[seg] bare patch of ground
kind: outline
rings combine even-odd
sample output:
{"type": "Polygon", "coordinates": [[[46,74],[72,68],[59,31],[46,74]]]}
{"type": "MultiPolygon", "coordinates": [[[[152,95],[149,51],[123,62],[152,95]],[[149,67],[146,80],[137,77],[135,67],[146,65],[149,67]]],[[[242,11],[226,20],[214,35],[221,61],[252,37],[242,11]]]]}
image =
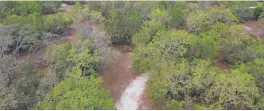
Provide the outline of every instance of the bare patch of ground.
{"type": "Polygon", "coordinates": [[[111,65],[104,71],[102,76],[104,80],[104,86],[109,90],[113,97],[116,103],[119,100],[122,93],[132,80],[134,80],[138,75],[139,77],[140,73],[134,72],[132,69],[132,61],[130,57],[130,55],[125,48],[127,46],[119,46],[114,48],[114,50],[118,50],[116,51],[121,52],[121,54],[119,58],[115,63],[111,65]]]}
{"type": "Polygon", "coordinates": [[[264,37],[264,22],[258,21],[248,21],[244,23],[246,30],[250,33],[256,36],[258,36],[262,38],[264,37]]]}
{"type": "MultiPolygon", "coordinates": [[[[130,83],[134,80],[137,79],[135,78],[141,74],[139,73],[134,71],[132,67],[132,61],[131,56],[129,52],[131,51],[131,48],[127,46],[115,46],[114,50],[116,50],[121,53],[120,57],[119,58],[115,63],[111,65],[104,71],[102,76],[104,80],[104,87],[109,90],[109,91],[113,97],[116,104],[119,101],[122,94],[130,83]]],[[[144,93],[141,98],[142,102],[143,103],[139,105],[139,109],[152,109],[152,105],[150,100],[147,96],[145,92],[144,93]]]]}
{"type": "Polygon", "coordinates": [[[221,55],[219,49],[217,52],[217,55],[215,59],[216,66],[222,70],[230,70],[231,68],[231,67],[221,61],[220,57],[221,55]]]}

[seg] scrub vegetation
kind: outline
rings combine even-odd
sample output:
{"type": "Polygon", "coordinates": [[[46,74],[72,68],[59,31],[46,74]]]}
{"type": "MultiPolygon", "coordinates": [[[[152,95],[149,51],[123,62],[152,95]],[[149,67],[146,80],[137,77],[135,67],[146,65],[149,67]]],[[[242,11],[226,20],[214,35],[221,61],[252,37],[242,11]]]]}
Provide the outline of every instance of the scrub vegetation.
{"type": "Polygon", "coordinates": [[[113,97],[103,85],[102,73],[107,67],[118,59],[118,54],[111,49],[116,46],[123,45],[130,47],[133,64],[132,68],[137,72],[150,74],[146,86],[146,92],[154,106],[161,106],[161,109],[219,109],[264,109],[264,45],[261,37],[248,32],[244,24],[247,21],[255,21],[264,22],[263,2],[249,1],[156,1],[149,2],[139,1],[84,1],[80,2],[60,1],[53,2],[35,1],[1,1],[0,6],[0,99],[0,109],[15,109],[60,110],[64,109],[95,110],[116,109],[113,97]]]}

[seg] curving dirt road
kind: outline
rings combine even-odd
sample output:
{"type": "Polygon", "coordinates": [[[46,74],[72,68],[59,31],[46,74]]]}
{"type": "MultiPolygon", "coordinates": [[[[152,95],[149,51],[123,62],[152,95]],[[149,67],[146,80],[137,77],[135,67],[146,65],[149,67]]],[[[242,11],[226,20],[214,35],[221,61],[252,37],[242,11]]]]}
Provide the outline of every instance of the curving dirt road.
{"type": "Polygon", "coordinates": [[[146,96],[145,91],[145,82],[146,82],[148,78],[147,74],[139,75],[141,74],[134,71],[133,72],[131,56],[129,53],[129,49],[125,46],[119,46],[114,48],[114,49],[118,51],[122,54],[121,55],[118,61],[115,62],[115,64],[110,65],[104,72],[102,76],[104,80],[104,87],[109,90],[109,91],[113,97],[118,109],[152,109],[152,106],[150,101],[148,97],[146,96]]]}

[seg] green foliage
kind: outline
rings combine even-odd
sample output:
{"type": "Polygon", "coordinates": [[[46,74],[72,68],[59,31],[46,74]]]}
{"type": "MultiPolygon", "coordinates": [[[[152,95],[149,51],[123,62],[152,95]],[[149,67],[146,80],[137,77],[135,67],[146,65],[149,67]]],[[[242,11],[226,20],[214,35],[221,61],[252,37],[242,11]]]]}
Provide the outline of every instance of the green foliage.
{"type": "Polygon", "coordinates": [[[170,101],[167,107],[168,110],[182,110],[184,105],[183,104],[182,102],[173,100],[171,101],[170,101]]]}
{"type": "MultiPolygon", "coordinates": [[[[147,83],[146,89],[147,93],[154,105],[165,105],[167,109],[182,109],[191,107],[187,103],[192,103],[192,107],[196,109],[263,109],[264,73],[264,47],[262,43],[247,33],[243,25],[237,25],[238,21],[248,20],[254,18],[263,21],[264,15],[262,6],[254,9],[248,7],[256,6],[256,2],[247,2],[243,1],[237,2],[232,1],[220,2],[216,1],[188,2],[173,2],[169,1],[145,2],[90,2],[86,4],[82,4],[79,2],[67,2],[74,3],[71,12],[58,12],[62,2],[9,1],[0,3],[0,22],[5,25],[0,25],[0,91],[0,109],[32,109],[34,106],[37,109],[88,109],[92,110],[101,109],[115,109],[112,97],[102,86],[102,79],[98,76],[106,59],[114,61],[108,52],[110,41],[114,44],[126,44],[133,45],[133,67],[139,72],[143,73],[148,72],[152,74],[147,83]],[[47,53],[49,60],[50,66],[47,74],[39,76],[35,71],[34,67],[18,60],[12,54],[19,53],[25,51],[35,51],[48,45],[47,53]],[[69,28],[73,22],[78,27],[76,32],[81,37],[80,40],[72,41],[57,45],[48,43],[52,34],[63,34],[65,29],[69,28]],[[236,69],[232,69],[223,71],[216,67],[220,63],[226,63],[236,69]],[[109,36],[102,31],[100,31],[105,28],[109,36]],[[96,30],[90,27],[96,25],[96,30]],[[37,107],[34,105],[39,102],[37,107]]],[[[24,60],[30,64],[32,63],[28,60],[24,60]]]]}
{"type": "Polygon", "coordinates": [[[26,1],[28,2],[22,1],[17,1],[15,7],[14,5],[14,9],[17,15],[25,15],[35,13],[41,13],[42,11],[42,7],[40,2],[34,1],[26,1]]]}
{"type": "Polygon", "coordinates": [[[208,59],[206,58],[213,59],[216,57],[216,53],[219,46],[218,42],[217,41],[217,35],[215,31],[213,30],[212,30],[201,34],[200,35],[200,36],[196,38],[193,38],[192,41],[191,47],[189,48],[186,55],[184,55],[190,59],[197,58],[201,58],[208,59]]]}
{"type": "Polygon", "coordinates": [[[40,15],[48,13],[53,13],[57,11],[60,5],[60,2],[48,2],[30,1],[3,1],[4,2],[1,2],[0,10],[1,8],[0,15],[1,19],[5,19],[6,17],[11,15],[26,16],[32,14],[40,14],[40,15]]]}
{"type": "Polygon", "coordinates": [[[263,7],[257,7],[256,9],[255,7],[254,14],[256,18],[259,18],[260,15],[263,11],[263,7]]]}
{"type": "Polygon", "coordinates": [[[235,106],[240,108],[241,109],[254,109],[255,107],[255,103],[254,101],[260,96],[258,88],[256,86],[254,79],[251,75],[244,73],[243,73],[238,70],[231,70],[231,74],[225,75],[227,74],[219,74],[215,77],[215,81],[211,88],[209,88],[205,98],[206,99],[206,103],[211,103],[212,105],[212,109],[226,109],[229,107],[235,106]]]}
{"type": "Polygon", "coordinates": [[[76,21],[81,21],[79,20],[83,18],[81,15],[84,7],[78,2],[76,2],[72,7],[72,12],[73,10],[72,15],[74,17],[73,20],[76,21]]]}
{"type": "Polygon", "coordinates": [[[72,22],[72,18],[66,14],[64,13],[59,12],[59,13],[54,14],[45,16],[43,22],[45,31],[50,32],[57,34],[62,34],[64,29],[69,27],[70,26],[72,22]]]}
{"type": "Polygon", "coordinates": [[[212,109],[207,106],[201,105],[196,105],[195,108],[197,110],[209,110],[212,109]]]}
{"type": "Polygon", "coordinates": [[[42,31],[43,27],[42,15],[38,13],[33,13],[31,14],[30,14],[22,16],[18,16],[14,14],[14,15],[7,16],[5,20],[4,19],[3,24],[8,25],[16,25],[14,26],[19,27],[32,26],[35,30],[40,31],[42,31]]]}
{"type": "Polygon", "coordinates": [[[264,80],[263,82],[264,76],[264,62],[262,61],[264,61],[261,57],[260,59],[255,59],[254,61],[244,64],[243,64],[239,66],[239,70],[243,71],[243,72],[251,74],[255,79],[258,87],[263,91],[264,91],[264,80]]]}
{"type": "Polygon", "coordinates": [[[68,56],[70,55],[70,51],[72,47],[70,43],[64,43],[66,44],[56,45],[52,45],[46,50],[48,51],[46,51],[50,61],[51,61],[51,63],[52,73],[55,74],[58,79],[61,80],[64,78],[64,74],[68,68],[73,66],[72,63],[72,61],[67,61],[68,56]]]}
{"type": "Polygon", "coordinates": [[[264,101],[264,97],[263,96],[261,97],[260,98],[257,104],[257,109],[264,109],[264,104],[263,106],[264,101]]]}
{"type": "Polygon", "coordinates": [[[219,68],[214,67],[211,61],[205,60],[200,60],[198,59],[193,61],[192,72],[192,77],[189,83],[186,84],[188,84],[189,96],[190,96],[192,101],[198,101],[202,102],[205,101],[206,97],[205,99],[206,94],[205,93],[207,89],[211,87],[215,80],[215,76],[222,72],[218,69],[219,68]]]}
{"type": "Polygon", "coordinates": [[[50,5],[50,2],[28,2],[18,1],[16,2],[10,2],[6,3],[11,5],[10,6],[6,5],[4,6],[4,10],[10,10],[6,16],[5,15],[3,20],[3,24],[10,25],[15,25],[21,27],[25,27],[23,26],[28,25],[33,27],[38,31],[42,31],[51,32],[57,34],[61,34],[63,30],[64,29],[69,27],[69,26],[72,22],[71,17],[64,13],[59,13],[51,15],[43,16],[42,10],[45,13],[50,13],[57,12],[54,10],[58,10],[59,5],[60,7],[60,2],[54,2],[53,6],[50,5]],[[52,8],[54,9],[49,9],[52,8]]]}
{"type": "Polygon", "coordinates": [[[176,107],[172,107],[170,101],[180,101],[185,102],[183,101],[201,102],[205,101],[206,91],[207,89],[211,87],[214,82],[215,78],[216,75],[220,73],[220,70],[216,68],[211,66],[213,64],[209,61],[203,60],[196,60],[193,65],[191,65],[185,60],[181,61],[183,62],[177,63],[173,61],[170,61],[161,65],[161,66],[157,72],[154,68],[152,72],[153,73],[152,77],[147,83],[147,91],[149,95],[149,97],[153,100],[154,104],[158,104],[167,103],[170,107],[171,105],[170,109],[175,108],[177,109],[181,107],[180,106],[176,107]]]}
{"type": "Polygon", "coordinates": [[[186,13],[185,15],[186,11],[184,10],[186,7],[187,3],[182,1],[178,1],[180,2],[176,2],[176,4],[172,6],[169,6],[168,9],[168,14],[173,18],[169,21],[168,25],[171,27],[178,28],[183,28],[183,27],[185,24],[185,19],[186,13]]]}
{"type": "Polygon", "coordinates": [[[259,16],[258,17],[258,21],[264,21],[264,12],[261,12],[259,16]]]}
{"type": "Polygon", "coordinates": [[[140,13],[134,10],[125,10],[118,8],[111,8],[109,14],[109,19],[108,17],[105,24],[107,32],[109,33],[112,39],[112,43],[117,44],[131,44],[131,38],[135,32],[137,32],[140,28],[140,27],[142,20],[140,16],[140,13]]]}
{"type": "Polygon", "coordinates": [[[167,64],[162,64],[159,71],[153,71],[153,73],[152,77],[148,80],[147,85],[147,90],[148,96],[152,99],[153,103],[157,105],[158,104],[166,103],[166,100],[169,99],[173,99],[180,100],[184,99],[184,96],[186,92],[185,85],[190,77],[189,72],[190,74],[189,66],[187,62],[185,61],[182,62],[178,64],[173,64],[175,63],[171,62],[167,64]]]}
{"type": "Polygon", "coordinates": [[[57,12],[59,7],[60,7],[61,3],[62,2],[57,1],[53,2],[51,1],[47,2],[31,1],[10,1],[6,2],[0,2],[4,4],[2,6],[3,10],[1,11],[8,11],[8,14],[15,14],[20,16],[21,15],[26,15],[35,13],[42,14],[48,14],[57,12]]]}
{"type": "Polygon", "coordinates": [[[254,9],[251,9],[247,7],[246,8],[242,8],[238,11],[240,12],[237,12],[240,19],[243,20],[248,20],[249,18],[249,20],[253,18],[254,20],[256,18],[254,14],[254,9]]]}
{"type": "Polygon", "coordinates": [[[16,2],[10,1],[2,1],[0,5],[0,22],[2,22],[5,18],[5,17],[14,13],[14,10],[11,8],[14,7],[15,3],[16,2]]]}
{"type": "Polygon", "coordinates": [[[50,58],[51,63],[52,63],[51,67],[52,69],[52,73],[56,74],[56,77],[60,80],[73,76],[72,77],[88,76],[88,77],[92,75],[97,75],[98,73],[99,62],[101,58],[98,55],[97,51],[91,52],[88,48],[88,47],[90,43],[87,39],[86,41],[80,41],[79,43],[77,40],[73,46],[70,42],[64,44],[58,45],[53,45],[47,49],[47,54],[50,58]],[[71,72],[72,69],[70,68],[73,68],[73,70],[79,69],[81,68],[82,70],[81,75],[76,75],[72,74],[70,75],[65,73],[67,72],[71,72]]]}
{"type": "Polygon", "coordinates": [[[33,67],[27,59],[24,61],[20,61],[13,56],[11,55],[5,55],[1,57],[0,62],[1,62],[0,69],[0,78],[1,82],[0,89],[1,90],[0,95],[0,100],[1,98],[0,105],[0,109],[31,109],[35,104],[38,101],[35,94],[38,86],[39,77],[34,70],[33,67]]]}
{"type": "Polygon", "coordinates": [[[102,13],[95,10],[92,10],[88,7],[90,6],[84,5],[86,6],[81,5],[78,1],[73,7],[72,11],[73,21],[77,23],[85,23],[89,22],[87,23],[97,24],[97,25],[104,22],[105,18],[102,15],[102,13]]]}
{"type": "Polygon", "coordinates": [[[163,10],[159,9],[154,9],[150,14],[150,18],[152,19],[148,21],[144,21],[140,31],[133,36],[132,39],[132,43],[133,45],[142,44],[146,44],[152,41],[153,38],[159,30],[164,30],[165,28],[165,22],[166,24],[169,20],[169,16],[167,12],[163,10]]]}
{"type": "Polygon", "coordinates": [[[217,68],[213,67],[209,61],[203,60],[195,60],[192,66],[184,62],[177,64],[168,61],[166,66],[165,62],[157,71],[152,71],[153,74],[147,84],[147,91],[150,97],[154,102],[154,104],[158,104],[167,103],[170,109],[178,109],[178,106],[172,107],[170,101],[180,101],[184,102],[191,101],[198,104],[207,105],[206,107],[198,105],[198,109],[228,109],[233,107],[237,107],[241,109],[255,109],[258,105],[253,101],[256,101],[260,95],[259,90],[256,86],[254,78],[250,75],[246,73],[243,73],[238,70],[232,70],[230,74],[225,74],[217,68]]]}
{"type": "Polygon", "coordinates": [[[152,42],[145,46],[144,44],[138,45],[134,51],[133,50],[134,68],[141,72],[144,72],[156,66],[160,63],[165,62],[172,60],[177,60],[178,57],[183,57],[187,51],[188,47],[189,49],[190,40],[196,36],[189,34],[185,31],[180,30],[178,31],[172,30],[166,31],[160,30],[154,37],[152,41],[152,42]]]}
{"type": "Polygon", "coordinates": [[[201,58],[209,58],[213,59],[216,55],[216,50],[217,52],[218,45],[215,41],[216,37],[215,39],[215,33],[208,33],[208,35],[202,35],[201,39],[198,40],[198,42],[200,49],[198,52],[202,53],[200,55],[201,58]]]}
{"type": "Polygon", "coordinates": [[[43,8],[42,9],[42,13],[45,14],[50,14],[58,12],[62,2],[60,1],[43,1],[45,2],[41,2],[43,8]]]}
{"type": "Polygon", "coordinates": [[[31,27],[27,26],[21,27],[17,27],[13,26],[11,27],[7,27],[9,28],[8,32],[3,33],[3,36],[1,36],[2,41],[3,40],[8,40],[6,41],[7,45],[7,48],[5,50],[6,52],[11,53],[16,53],[26,51],[32,51],[38,48],[42,45],[41,40],[45,38],[40,35],[42,34],[37,32],[31,27]]]}
{"type": "Polygon", "coordinates": [[[207,12],[198,10],[190,13],[186,20],[186,25],[189,32],[196,33],[196,34],[207,31],[208,30],[217,23],[219,22],[222,23],[229,25],[229,26],[234,24],[238,22],[237,18],[232,14],[230,10],[226,9],[225,10],[215,9],[214,8],[207,12]]]}
{"type": "Polygon", "coordinates": [[[198,11],[192,12],[187,16],[186,21],[186,25],[189,32],[195,33],[204,32],[206,30],[208,30],[209,25],[207,20],[207,16],[208,16],[205,12],[197,10],[198,11]]]}
{"type": "MultiPolygon", "coordinates": [[[[91,54],[90,53],[88,49],[81,51],[83,52],[78,53],[78,51],[76,54],[76,50],[72,49],[74,50],[71,50],[70,55],[69,55],[67,60],[69,61],[73,61],[73,62],[75,65],[76,66],[72,68],[75,69],[80,69],[80,65],[81,67],[83,66],[82,72],[81,74],[83,75],[75,75],[71,74],[74,76],[78,77],[82,76],[86,76],[97,75],[98,68],[99,58],[96,52],[95,51],[93,55],[91,54]]],[[[69,76],[71,76],[70,74],[69,76]]]]}
{"type": "MultiPolygon", "coordinates": [[[[242,17],[245,17],[245,13],[246,15],[250,13],[251,14],[253,13],[250,11],[253,11],[249,9],[249,7],[256,6],[257,4],[257,2],[255,1],[220,1],[222,2],[218,1],[218,5],[219,3],[220,7],[225,8],[229,8],[233,14],[239,18],[241,20],[245,19],[242,17]]],[[[254,9],[253,12],[254,14],[254,9]]]]}
{"type": "Polygon", "coordinates": [[[213,25],[217,23],[218,22],[223,23],[229,25],[229,26],[237,23],[238,21],[238,20],[232,13],[229,9],[222,10],[220,9],[211,9],[209,13],[209,21],[208,19],[209,25],[213,25]]]}
{"type": "MultiPolygon", "coordinates": [[[[49,92],[43,101],[38,104],[37,109],[83,109],[81,110],[88,109],[92,110],[101,109],[115,109],[113,101],[111,97],[108,93],[102,86],[102,78],[96,77],[98,74],[98,67],[100,59],[95,49],[93,52],[87,49],[91,41],[86,40],[84,41],[77,41],[72,44],[71,43],[67,43],[60,45],[53,45],[47,50],[47,54],[49,55],[51,62],[52,73],[55,75],[56,81],[62,81],[53,88],[51,92],[49,92]]],[[[45,83],[43,87],[53,87],[49,85],[50,84],[45,85],[45,83]]],[[[38,90],[42,91],[43,89],[38,90]]]]}
{"type": "Polygon", "coordinates": [[[51,70],[48,70],[48,71],[45,75],[44,77],[40,78],[38,87],[36,88],[38,88],[36,92],[36,99],[37,97],[38,101],[42,101],[47,93],[50,92],[55,85],[58,84],[59,80],[59,78],[55,76],[57,76],[57,75],[52,73],[51,70]]]}
{"type": "Polygon", "coordinates": [[[102,79],[100,78],[92,77],[89,79],[87,79],[83,77],[82,77],[78,79],[68,79],[59,83],[46,97],[42,102],[38,104],[37,109],[41,110],[46,109],[50,110],[53,109],[53,110],[57,109],[63,110],[61,109],[68,110],[72,109],[85,110],[97,110],[99,109],[104,110],[115,109],[112,98],[102,86],[102,79]]]}
{"type": "Polygon", "coordinates": [[[259,58],[263,57],[263,46],[260,42],[253,38],[248,35],[243,26],[238,25],[234,25],[234,26],[229,27],[229,29],[225,38],[222,39],[220,43],[221,44],[220,46],[221,60],[228,63],[232,65],[240,64],[241,63],[245,63],[254,60],[255,58],[259,58]]]}

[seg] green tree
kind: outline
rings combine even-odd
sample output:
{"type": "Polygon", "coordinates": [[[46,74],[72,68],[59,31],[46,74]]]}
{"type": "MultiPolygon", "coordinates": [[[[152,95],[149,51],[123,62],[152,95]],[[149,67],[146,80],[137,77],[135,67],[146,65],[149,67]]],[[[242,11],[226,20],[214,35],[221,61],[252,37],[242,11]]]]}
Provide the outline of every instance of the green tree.
{"type": "Polygon", "coordinates": [[[260,15],[263,11],[263,7],[258,7],[254,10],[254,14],[256,18],[259,18],[260,15]]]}
{"type": "Polygon", "coordinates": [[[231,11],[227,9],[223,10],[215,8],[212,9],[208,11],[203,11],[199,10],[189,13],[189,14],[186,19],[186,22],[187,30],[190,32],[197,34],[204,32],[211,29],[216,23],[223,23],[229,26],[232,25],[236,24],[238,21],[238,19],[233,15],[231,11]]]}
{"type": "Polygon", "coordinates": [[[189,82],[188,85],[188,95],[190,99],[191,97],[191,101],[196,102],[200,102],[202,103],[207,99],[205,98],[207,89],[211,87],[214,83],[215,81],[216,75],[220,74],[221,72],[218,68],[213,66],[212,62],[209,60],[197,59],[193,61],[191,67],[192,73],[192,77],[189,82]]]}
{"type": "Polygon", "coordinates": [[[40,13],[41,15],[42,11],[42,7],[41,2],[33,1],[17,1],[15,6],[13,7],[17,15],[25,15],[35,13],[40,13]]]}
{"type": "Polygon", "coordinates": [[[229,27],[229,29],[226,34],[227,34],[220,42],[220,54],[221,54],[220,58],[222,61],[232,65],[240,64],[241,63],[245,63],[254,60],[255,58],[259,58],[263,57],[263,53],[262,48],[263,50],[263,44],[262,44],[258,41],[250,36],[245,30],[243,26],[239,25],[236,25],[229,27]]]}
{"type": "Polygon", "coordinates": [[[62,34],[64,29],[68,28],[72,23],[72,18],[66,14],[64,13],[59,12],[59,13],[48,15],[43,18],[43,22],[45,31],[50,32],[57,34],[62,34]]]}
{"type": "Polygon", "coordinates": [[[60,1],[44,1],[46,2],[41,2],[41,4],[43,8],[42,9],[42,13],[45,14],[50,14],[58,12],[62,2],[60,1]]]}
{"type": "Polygon", "coordinates": [[[117,44],[131,44],[131,38],[135,32],[136,33],[140,28],[141,22],[142,22],[142,18],[140,17],[140,13],[134,10],[128,10],[130,9],[124,10],[126,9],[116,8],[114,7],[110,9],[109,14],[109,18],[106,19],[106,23],[105,24],[107,32],[109,33],[112,39],[112,43],[117,44]]]}
{"type": "Polygon", "coordinates": [[[207,19],[208,18],[208,14],[203,11],[198,10],[193,12],[192,12],[187,16],[186,21],[186,26],[188,31],[194,33],[199,34],[197,33],[203,32],[210,29],[208,29],[209,25],[207,19]]]}
{"type": "Polygon", "coordinates": [[[208,17],[209,15],[208,21],[210,26],[211,26],[217,23],[218,22],[226,24],[229,26],[233,25],[237,23],[238,23],[238,21],[237,17],[233,15],[231,11],[228,9],[220,9],[214,8],[210,10],[208,14],[209,14],[208,17]]]}
{"type": "Polygon", "coordinates": [[[184,108],[180,105],[188,102],[199,103],[204,103],[206,95],[206,91],[214,84],[216,75],[217,75],[221,72],[218,68],[214,67],[212,67],[212,63],[210,61],[204,60],[197,60],[193,61],[192,65],[186,60],[183,59],[181,62],[177,63],[174,61],[169,61],[165,63],[162,63],[158,69],[153,69],[152,72],[152,77],[147,83],[147,91],[149,95],[149,96],[154,102],[154,104],[163,104],[163,103],[167,104],[169,109],[175,109],[184,108]],[[174,104],[178,104],[178,105],[174,107],[172,105],[174,104]],[[172,101],[176,101],[175,103],[172,101]]]}
{"type": "Polygon", "coordinates": [[[52,110],[50,109],[56,110],[54,109],[60,110],[64,109],[65,110],[75,109],[84,110],[99,110],[97,109],[104,110],[115,109],[114,103],[112,98],[102,86],[102,79],[100,78],[92,77],[89,79],[82,77],[78,78],[80,79],[68,79],[61,82],[49,93],[48,94],[43,101],[39,103],[36,109],[42,110],[45,109],[52,110]]]}
{"type": "Polygon", "coordinates": [[[180,101],[183,100],[187,92],[186,88],[187,86],[187,84],[191,76],[190,73],[189,66],[187,61],[183,61],[180,63],[176,64],[172,61],[169,63],[163,63],[159,69],[160,70],[155,71],[154,69],[152,72],[152,77],[148,80],[147,85],[147,91],[148,95],[151,99],[155,105],[158,104],[168,104],[169,100],[173,100],[172,99],[180,101]]]}
{"type": "Polygon", "coordinates": [[[239,67],[239,70],[246,73],[251,74],[255,79],[258,87],[263,91],[264,91],[264,80],[263,82],[264,76],[264,71],[263,73],[264,68],[264,64],[263,60],[264,62],[263,58],[258,58],[260,59],[256,59],[253,61],[245,64],[241,64],[239,67]]]}
{"type": "Polygon", "coordinates": [[[142,24],[141,30],[132,37],[132,44],[135,45],[143,43],[141,44],[146,44],[152,41],[153,37],[155,36],[157,32],[161,30],[165,30],[166,23],[168,22],[170,17],[169,17],[168,13],[164,10],[158,9],[154,9],[150,14],[150,20],[146,21],[143,21],[143,26],[142,24]]]}
{"type": "Polygon", "coordinates": [[[254,78],[250,75],[246,73],[243,73],[238,70],[231,70],[231,74],[219,74],[215,77],[215,81],[211,88],[208,89],[205,99],[206,99],[206,103],[211,104],[212,109],[227,109],[233,107],[237,107],[240,109],[255,109],[255,103],[254,101],[259,98],[259,90],[256,86],[256,84],[254,78]]]}
{"type": "Polygon", "coordinates": [[[216,53],[219,46],[217,39],[217,33],[213,31],[207,31],[209,32],[202,33],[196,38],[191,39],[192,43],[191,41],[190,48],[188,50],[186,55],[184,55],[190,59],[197,58],[202,58],[206,59],[208,58],[212,60],[213,59],[216,57],[216,53]]]}
{"type": "Polygon", "coordinates": [[[239,18],[241,20],[245,19],[242,17],[245,17],[245,13],[247,16],[248,12],[250,14],[252,14],[251,9],[250,11],[249,7],[256,6],[257,4],[257,2],[255,1],[223,1],[219,2],[219,1],[217,2],[218,6],[219,6],[224,9],[227,8],[229,8],[233,14],[239,18]]]}
{"type": "Polygon", "coordinates": [[[184,28],[182,27],[186,24],[185,23],[186,10],[183,9],[186,9],[187,5],[187,3],[182,1],[178,1],[180,2],[177,2],[173,5],[168,7],[168,13],[171,17],[171,19],[168,24],[170,26],[168,27],[179,28],[184,28]]]}
{"type": "Polygon", "coordinates": [[[152,41],[146,47],[144,44],[138,45],[134,51],[133,52],[134,68],[140,71],[140,72],[144,72],[148,70],[149,68],[153,68],[157,66],[158,64],[172,60],[177,61],[179,61],[176,59],[183,57],[187,52],[188,48],[189,48],[191,43],[191,39],[197,37],[185,31],[181,30],[178,31],[174,30],[165,31],[161,30],[154,37],[152,41]]]}
{"type": "Polygon", "coordinates": [[[56,75],[56,78],[58,78],[60,82],[65,77],[64,73],[65,73],[67,69],[73,66],[73,62],[72,61],[68,61],[67,59],[71,52],[70,51],[72,48],[72,46],[70,42],[67,43],[59,45],[55,45],[55,44],[48,47],[46,51],[46,53],[48,56],[49,60],[51,64],[50,65],[52,71],[51,72],[56,75]]]}

